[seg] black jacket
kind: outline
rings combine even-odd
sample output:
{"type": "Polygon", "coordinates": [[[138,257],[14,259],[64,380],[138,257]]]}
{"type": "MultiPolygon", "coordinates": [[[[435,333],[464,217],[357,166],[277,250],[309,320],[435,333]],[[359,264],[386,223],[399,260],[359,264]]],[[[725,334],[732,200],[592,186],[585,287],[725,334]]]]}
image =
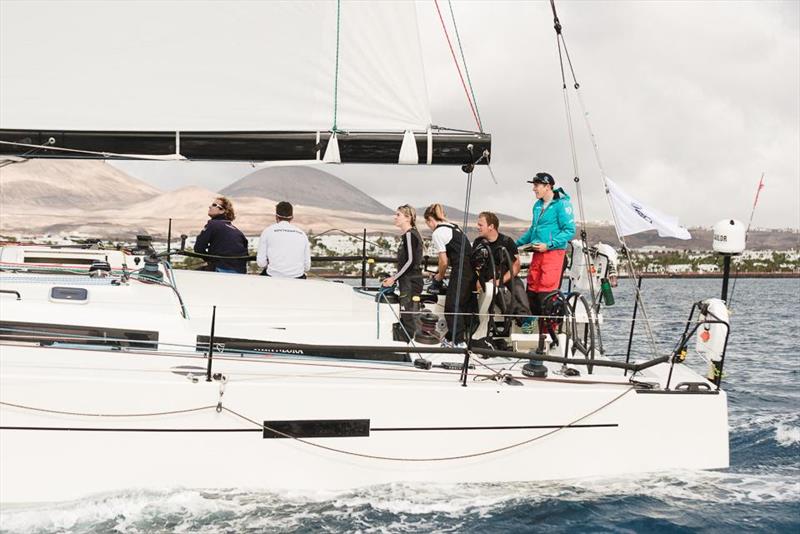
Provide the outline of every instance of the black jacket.
{"type": "Polygon", "coordinates": [[[398,250],[397,269],[395,276],[396,280],[404,276],[412,276],[421,277],[421,267],[423,252],[423,248],[422,239],[417,229],[413,227],[402,235],[401,240],[401,244],[398,250]]]}
{"type": "MultiPolygon", "coordinates": [[[[245,235],[221,214],[209,220],[206,225],[197,237],[194,247],[194,252],[219,256],[248,256],[248,243],[245,235]]],[[[215,259],[211,258],[207,260],[210,270],[214,270],[218,267],[235,270],[240,273],[246,273],[248,263],[243,259],[215,259]]]]}

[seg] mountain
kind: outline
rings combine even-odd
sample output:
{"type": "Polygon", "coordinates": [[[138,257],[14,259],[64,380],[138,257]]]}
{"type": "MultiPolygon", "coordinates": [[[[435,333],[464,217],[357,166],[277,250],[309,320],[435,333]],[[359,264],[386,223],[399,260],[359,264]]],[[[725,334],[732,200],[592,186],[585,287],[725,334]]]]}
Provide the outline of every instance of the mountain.
{"type": "MultiPolygon", "coordinates": [[[[0,234],[11,235],[81,234],[92,237],[130,240],[138,233],[145,232],[164,238],[171,217],[173,242],[177,242],[181,233],[195,236],[206,223],[208,205],[219,193],[199,187],[188,187],[168,192],[162,192],[101,161],[69,160],[30,160],[0,167],[0,234]]],[[[389,209],[359,190],[331,175],[311,167],[274,167],[257,171],[222,191],[233,197],[237,217],[235,223],[246,235],[255,236],[274,221],[274,205],[279,199],[288,198],[296,203],[295,222],[307,231],[318,234],[335,228],[360,234],[365,227],[369,233],[396,234],[389,209]],[[284,179],[286,188],[265,192],[260,187],[284,179]],[[244,185],[253,179],[256,194],[246,194],[246,187],[230,192],[237,184],[244,185]],[[296,198],[289,195],[294,191],[302,196],[296,198]],[[268,170],[266,179],[258,177],[268,170]],[[282,190],[287,196],[278,197],[282,190]]],[[[692,228],[692,240],[684,241],[658,237],[654,231],[627,237],[629,247],[660,246],[679,249],[710,250],[712,241],[711,229],[692,228]]],[[[754,250],[783,250],[800,248],[800,233],[796,230],[775,230],[753,229],[748,236],[748,248],[754,250]]],[[[589,243],[600,241],[616,245],[616,234],[610,225],[591,223],[586,225],[589,243]]],[[[530,221],[498,213],[502,232],[515,238],[529,227],[530,221]]],[[[444,206],[448,217],[459,225],[464,214],[457,208],[444,206]]],[[[474,238],[476,214],[469,216],[468,233],[474,238]]],[[[419,229],[426,235],[430,234],[422,221],[423,207],[418,210],[419,229]]]]}
{"type": "Polygon", "coordinates": [[[154,197],[160,194],[159,190],[128,175],[103,161],[73,160],[55,160],[35,159],[3,166],[0,170],[0,206],[21,205],[51,209],[75,208],[80,209],[128,205],[154,197]]]}
{"type": "MultiPolygon", "coordinates": [[[[62,234],[130,241],[138,234],[147,233],[161,239],[166,237],[171,218],[173,246],[177,246],[181,234],[196,236],[206,223],[208,206],[220,194],[201,187],[191,186],[168,192],[158,193],[135,202],[85,204],[81,207],[56,201],[46,206],[42,201],[51,195],[46,190],[53,185],[47,180],[32,181],[31,196],[16,199],[20,202],[7,203],[3,197],[0,207],[0,234],[29,236],[62,234]]],[[[295,209],[295,222],[310,233],[318,234],[334,228],[359,233],[366,227],[370,232],[395,233],[390,217],[347,210],[335,210],[298,204],[295,209]]],[[[234,224],[249,236],[258,236],[267,225],[274,223],[274,199],[259,197],[237,197],[233,200],[236,216],[234,224]]],[[[122,198],[135,198],[137,189],[132,181],[130,195],[121,194],[122,198]]],[[[124,193],[124,182],[119,182],[120,193],[124,193]]],[[[69,197],[77,197],[79,192],[69,192],[69,197]]]]}
{"type": "Polygon", "coordinates": [[[285,200],[295,204],[325,208],[333,210],[342,210],[381,215],[391,215],[393,211],[376,200],[338,177],[311,166],[275,166],[261,169],[246,176],[223,189],[219,193],[231,197],[260,197],[278,200],[285,200]]]}

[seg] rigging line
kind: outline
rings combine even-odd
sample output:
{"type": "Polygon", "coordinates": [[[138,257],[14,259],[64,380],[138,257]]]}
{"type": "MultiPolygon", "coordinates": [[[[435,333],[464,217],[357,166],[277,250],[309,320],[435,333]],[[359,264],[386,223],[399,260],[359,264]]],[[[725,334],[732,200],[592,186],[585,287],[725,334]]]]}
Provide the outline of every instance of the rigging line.
{"type": "MultiPolygon", "coordinates": [[[[451,285],[453,275],[457,275],[456,292],[454,305],[452,337],[450,341],[454,344],[456,343],[458,328],[458,319],[459,315],[470,315],[465,312],[463,314],[459,312],[459,305],[467,303],[460,303],[461,290],[463,281],[464,262],[466,246],[469,242],[466,233],[466,229],[468,222],[473,176],[473,172],[471,169],[467,176],[467,184],[465,196],[465,204],[463,222],[463,226],[461,234],[462,241],[460,249],[459,260],[459,266],[450,266],[451,272],[451,285]]],[[[468,338],[466,330],[467,326],[466,316],[461,324],[462,334],[466,340],[468,338]]],[[[455,232],[452,232],[452,238],[456,237],[455,232]]],[[[441,313],[446,317],[447,313],[441,313]]],[[[470,155],[472,153],[470,148],[470,155]]]]}
{"type": "Polygon", "coordinates": [[[444,19],[439,6],[438,0],[434,0],[434,2],[442,27],[445,36],[451,52],[454,62],[471,111],[478,127],[481,133],[483,132],[482,126],[476,110],[471,98],[457,59],[444,19]]]}
{"type": "Polygon", "coordinates": [[[34,407],[2,401],[0,401],[0,405],[8,406],[25,410],[62,415],[89,417],[127,418],[134,417],[149,417],[167,415],[174,415],[201,411],[209,409],[216,408],[216,405],[212,405],[186,409],[157,412],[141,413],[127,413],[113,414],[99,413],[77,412],[64,411],[34,407]]]}
{"type": "Polygon", "coordinates": [[[434,462],[467,459],[499,453],[532,443],[572,427],[584,420],[600,412],[620,399],[635,389],[635,387],[629,387],[623,392],[599,407],[567,424],[529,439],[504,446],[472,453],[451,456],[422,458],[394,457],[367,454],[328,446],[289,434],[270,427],[263,423],[259,423],[223,405],[222,409],[265,430],[277,435],[294,440],[300,443],[335,453],[362,458],[378,460],[414,462],[434,462]]]}
{"type": "MultiPolygon", "coordinates": [[[[173,154],[158,156],[160,155],[152,155],[130,154],[107,152],[103,152],[66,148],[53,146],[49,146],[43,149],[50,151],[56,151],[91,155],[95,155],[107,159],[119,158],[137,160],[170,161],[187,160],[182,156],[177,157],[173,154]]],[[[24,147],[43,148],[38,145],[33,145],[24,143],[5,141],[0,140],[0,144],[24,147]]]]}
{"type": "MultiPolygon", "coordinates": [[[[394,308],[389,301],[387,295],[388,292],[379,291],[379,297],[382,297],[397,321],[406,337],[409,341],[408,344],[417,349],[417,346],[414,337],[410,335],[397,312],[395,312],[394,308]]],[[[377,321],[378,333],[380,333],[380,304],[377,308],[377,321]]],[[[399,310],[400,315],[404,314],[403,310],[399,310]]],[[[420,312],[411,312],[412,315],[420,312]]],[[[411,359],[411,354],[409,351],[409,359],[411,359]]],[[[421,356],[420,352],[414,353],[421,356]]],[[[398,310],[400,307],[398,301],[398,310]]]]}
{"type": "MultiPolygon", "coordinates": [[[[457,315],[466,316],[485,317],[498,316],[523,319],[531,316],[527,314],[464,312],[449,312],[437,311],[437,315],[446,316],[453,316],[457,315]]],[[[308,308],[293,307],[281,307],[280,310],[266,306],[217,306],[221,310],[232,310],[241,309],[258,311],[259,310],[274,310],[276,314],[280,314],[281,310],[292,311],[301,311],[308,310],[308,308]]],[[[298,327],[304,323],[305,315],[296,315],[288,318],[284,315],[261,315],[262,319],[275,317],[286,320],[283,324],[293,327],[298,327]]],[[[676,317],[675,319],[651,319],[651,324],[678,325],[685,324],[685,319],[676,317]]],[[[624,317],[612,317],[601,314],[603,323],[611,323],[630,324],[634,320],[624,317]]],[[[336,317],[341,317],[342,309],[329,309],[318,315],[319,318],[336,317]]],[[[573,315],[536,315],[544,319],[570,319],[573,315]]],[[[26,301],[34,303],[51,303],[47,298],[25,298],[26,301]]],[[[0,337],[5,332],[13,332],[17,330],[1,326],[5,323],[0,320],[0,337]]],[[[403,313],[407,315],[423,315],[430,312],[425,309],[417,312],[409,311],[403,313]]],[[[205,305],[187,305],[187,314],[189,309],[206,309],[205,305]]],[[[162,307],[161,305],[142,304],[137,307],[144,308],[162,307]]],[[[56,331],[40,330],[35,330],[34,333],[61,333],[56,331]]],[[[268,329],[279,331],[287,328],[267,327],[268,329]]],[[[375,294],[365,295],[374,298],[375,294]]],[[[194,346],[176,344],[176,346],[194,346]]],[[[70,326],[85,326],[80,324],[70,326]]],[[[127,339],[120,339],[120,341],[127,341],[127,339]]]]}
{"type": "Polygon", "coordinates": [[[33,145],[33,148],[16,157],[21,159],[10,159],[1,163],[0,164],[0,168],[1,168],[14,163],[23,163],[29,161],[27,158],[32,154],[38,151],[38,150],[45,149],[55,143],[54,138],[50,137],[46,143],[39,145],[33,145]]]}
{"type": "MultiPolygon", "coordinates": [[[[642,296],[637,283],[636,272],[631,259],[630,250],[619,230],[618,217],[611,201],[606,179],[606,175],[599,152],[599,147],[588,117],[573,64],[569,55],[561,24],[556,12],[555,0],[550,0],[552,10],[554,18],[554,26],[559,42],[559,55],[561,51],[561,43],[564,47],[564,52],[569,66],[574,88],[580,104],[586,126],[590,136],[595,156],[600,172],[602,182],[614,221],[615,231],[620,242],[625,250],[631,277],[633,278],[636,297],[641,307],[645,326],[651,346],[655,355],[659,354],[656,340],[651,327],[642,296]]],[[[566,90],[566,82],[562,79],[565,90],[566,90]]],[[[562,61],[562,77],[563,75],[563,59],[562,61]]]]}
{"type": "Polygon", "coordinates": [[[169,287],[171,287],[179,302],[181,313],[184,319],[189,319],[188,311],[184,302],[181,294],[177,286],[177,282],[171,265],[168,261],[164,261],[165,269],[169,278],[169,287]]]}
{"type": "MultiPolygon", "coordinates": [[[[360,241],[362,240],[362,236],[349,232],[343,229],[336,228],[332,228],[310,237],[320,237],[329,233],[334,232],[339,232],[348,236],[356,238],[360,241]]],[[[365,242],[378,248],[383,248],[377,243],[369,240],[365,242]]]]}
{"type": "Polygon", "coordinates": [[[334,107],[332,132],[336,133],[338,129],[337,125],[338,115],[338,93],[339,71],[340,45],[340,32],[341,10],[341,0],[337,0],[336,9],[336,45],[334,90],[334,107]]]}
{"type": "MultiPolygon", "coordinates": [[[[371,365],[347,365],[340,363],[329,364],[324,357],[315,360],[311,358],[296,359],[294,355],[280,354],[267,354],[263,358],[245,358],[230,356],[222,356],[220,360],[237,365],[241,363],[318,368],[345,369],[363,371],[386,371],[396,373],[425,373],[425,375],[442,375],[434,378],[425,378],[426,383],[439,382],[448,382],[447,377],[461,371],[432,368],[424,371],[415,368],[408,362],[379,362],[383,367],[371,365]]],[[[354,376],[331,373],[299,374],[276,374],[269,372],[265,374],[250,372],[241,373],[237,372],[237,376],[249,381],[315,377],[322,376],[354,376]]],[[[142,350],[134,352],[125,352],[126,356],[165,357],[206,361],[205,355],[171,352],[142,350]]],[[[593,380],[579,382],[585,384],[600,384],[622,386],[623,382],[593,380]]],[[[547,382],[562,383],[560,382],[578,383],[573,380],[566,380],[550,377],[547,382]]],[[[41,347],[50,350],[75,350],[71,348],[56,346],[41,347]]],[[[163,373],[163,370],[149,369],[137,369],[138,371],[150,373],[163,373]]],[[[580,366],[586,366],[589,360],[580,360],[570,363],[580,366]]],[[[364,380],[386,380],[386,378],[369,375],[364,380]]],[[[510,370],[527,358],[516,358],[510,370]]],[[[414,381],[416,377],[390,379],[398,381],[414,381]]],[[[101,352],[120,354],[118,350],[108,349],[101,352]]],[[[9,344],[12,346],[30,349],[29,345],[9,344]]],[[[336,362],[355,362],[355,360],[337,359],[336,362]]],[[[523,377],[516,377],[523,380],[539,380],[523,377]]],[[[464,351],[453,351],[452,354],[460,354],[464,351]]],[[[633,373],[639,375],[641,369],[633,373]]]]}
{"type": "Polygon", "coordinates": [[[580,181],[580,173],[575,140],[573,122],[564,66],[564,55],[566,54],[574,80],[575,78],[574,71],[567,52],[566,44],[563,38],[562,27],[555,8],[555,0],[550,1],[553,14],[554,29],[556,33],[556,38],[562,84],[562,90],[566,115],[569,140],[574,172],[574,180],[577,195],[581,230],[580,235],[586,269],[587,278],[589,282],[590,296],[592,307],[597,309],[598,303],[594,286],[595,280],[591,271],[592,263],[587,242],[586,219],[582,189],[580,181]],[[562,54],[562,43],[564,49],[562,54]]]}
{"type": "Polygon", "coordinates": [[[475,96],[474,90],[464,53],[457,25],[451,0],[448,0],[448,4],[452,19],[456,38],[461,56],[461,57],[470,91],[477,116],[479,129],[483,134],[482,120],[480,115],[476,97],[475,96]]]}
{"type": "MultiPolygon", "coordinates": [[[[762,172],[757,189],[757,190],[745,234],[745,243],[747,242],[747,238],[753,221],[754,215],[761,191],[764,187],[764,181],[765,173],[762,172]]],[[[737,263],[730,294],[730,296],[726,305],[729,309],[732,309],[732,304],[739,272],[739,266],[737,263]]]]}
{"type": "Polygon", "coordinates": [[[554,26],[556,30],[556,38],[562,82],[562,92],[564,103],[570,149],[574,172],[574,181],[576,189],[576,196],[578,201],[580,228],[580,237],[587,277],[589,283],[591,306],[595,309],[598,305],[594,284],[595,280],[591,269],[593,264],[590,254],[587,240],[586,219],[579,167],[571,108],[566,81],[562,51],[562,41],[561,26],[555,13],[555,8],[553,3],[554,17],[554,26]]]}
{"type": "Polygon", "coordinates": [[[600,173],[601,181],[604,188],[605,194],[613,218],[615,232],[619,241],[622,245],[624,249],[630,275],[632,279],[636,298],[639,304],[644,321],[645,329],[653,351],[654,355],[658,355],[659,351],[655,336],[653,332],[650,320],[641,291],[639,287],[637,274],[632,257],[632,253],[619,229],[619,219],[613,202],[611,201],[610,194],[606,180],[607,176],[601,158],[598,143],[589,119],[580,89],[576,81],[576,92],[584,119],[585,124],[589,134],[595,157],[600,173]]]}
{"type": "Polygon", "coordinates": [[[430,125],[431,130],[445,131],[468,134],[480,134],[481,132],[477,132],[472,130],[468,130],[448,127],[436,125],[430,125]]]}

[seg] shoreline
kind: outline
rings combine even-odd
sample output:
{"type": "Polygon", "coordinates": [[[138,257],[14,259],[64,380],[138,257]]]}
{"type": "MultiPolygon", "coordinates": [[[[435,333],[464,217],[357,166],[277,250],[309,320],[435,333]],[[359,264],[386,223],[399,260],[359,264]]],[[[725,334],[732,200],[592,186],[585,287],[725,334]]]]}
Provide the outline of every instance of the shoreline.
{"type": "MultiPolygon", "coordinates": [[[[640,278],[698,278],[721,279],[723,278],[722,272],[716,273],[639,273],[640,278]]],[[[738,278],[751,278],[755,279],[760,278],[800,278],[800,272],[740,272],[738,273],[731,273],[731,279],[738,278]]],[[[621,274],[618,278],[631,278],[627,274],[623,275],[621,274]]]]}

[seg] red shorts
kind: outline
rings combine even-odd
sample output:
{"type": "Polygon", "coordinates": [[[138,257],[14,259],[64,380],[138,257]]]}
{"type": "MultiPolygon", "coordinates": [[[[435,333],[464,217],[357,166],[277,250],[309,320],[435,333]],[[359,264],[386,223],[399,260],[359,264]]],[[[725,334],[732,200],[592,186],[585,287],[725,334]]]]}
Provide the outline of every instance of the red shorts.
{"type": "Polygon", "coordinates": [[[531,292],[549,292],[554,291],[560,288],[563,265],[565,254],[565,250],[557,249],[545,251],[541,253],[535,252],[532,257],[527,279],[527,290],[531,292]]]}

